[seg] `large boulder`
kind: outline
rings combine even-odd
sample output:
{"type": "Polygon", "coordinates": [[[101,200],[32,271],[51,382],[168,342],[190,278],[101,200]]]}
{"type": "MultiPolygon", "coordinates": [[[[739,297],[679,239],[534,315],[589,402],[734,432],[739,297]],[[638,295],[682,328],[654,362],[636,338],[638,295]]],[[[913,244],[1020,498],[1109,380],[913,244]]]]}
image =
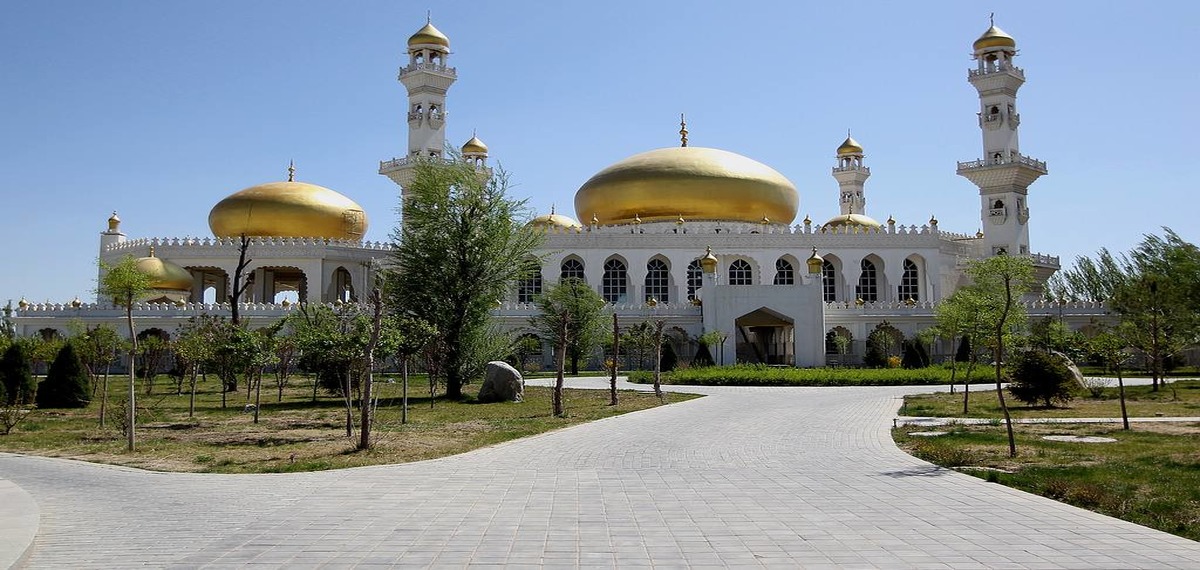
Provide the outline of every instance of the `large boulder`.
{"type": "Polygon", "coordinates": [[[520,373],[506,362],[500,361],[487,362],[484,380],[477,398],[479,402],[488,403],[508,401],[521,402],[523,398],[524,381],[520,373]]]}

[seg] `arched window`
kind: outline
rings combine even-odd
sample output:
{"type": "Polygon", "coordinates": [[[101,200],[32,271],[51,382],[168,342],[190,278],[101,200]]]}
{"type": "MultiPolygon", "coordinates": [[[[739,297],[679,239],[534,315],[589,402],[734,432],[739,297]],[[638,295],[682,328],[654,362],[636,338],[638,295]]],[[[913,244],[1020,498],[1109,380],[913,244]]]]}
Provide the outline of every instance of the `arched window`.
{"type": "Polygon", "coordinates": [[[627,269],[625,264],[621,261],[617,259],[610,259],[604,263],[604,270],[601,287],[601,294],[605,301],[611,303],[625,302],[627,299],[627,269]]]}
{"type": "Polygon", "coordinates": [[[830,261],[826,260],[822,262],[822,279],[823,301],[828,302],[836,302],[836,271],[834,266],[830,261]]]}
{"type": "Polygon", "coordinates": [[[874,302],[878,300],[877,280],[877,276],[875,264],[871,261],[867,259],[863,259],[861,263],[861,273],[856,290],[857,298],[861,299],[866,302],[874,302]]]}
{"type": "Polygon", "coordinates": [[[695,300],[697,290],[702,287],[703,272],[701,264],[699,260],[694,260],[687,266],[687,295],[689,301],[695,300]]]}
{"type": "Polygon", "coordinates": [[[741,258],[731,263],[729,269],[729,277],[728,281],[730,285],[753,285],[752,269],[749,263],[741,258]]]}
{"type": "Polygon", "coordinates": [[[559,281],[564,281],[568,279],[576,279],[581,282],[586,283],[584,272],[584,264],[578,259],[571,258],[563,261],[561,265],[559,281]]]}
{"type": "Polygon", "coordinates": [[[540,267],[533,267],[526,276],[518,280],[517,295],[517,303],[530,303],[534,302],[534,298],[542,293],[542,275],[540,267]]]}
{"type": "Polygon", "coordinates": [[[781,258],[776,261],[776,272],[773,284],[776,285],[794,285],[794,270],[792,264],[786,259],[781,258]]]}
{"type": "Polygon", "coordinates": [[[903,263],[903,271],[898,291],[900,301],[906,301],[910,299],[916,301],[920,301],[918,269],[916,263],[909,259],[905,259],[903,263]]]}
{"type": "Polygon", "coordinates": [[[662,303],[669,303],[669,271],[666,263],[660,259],[652,259],[647,264],[647,274],[645,278],[644,288],[645,292],[645,300],[654,299],[662,303]]]}

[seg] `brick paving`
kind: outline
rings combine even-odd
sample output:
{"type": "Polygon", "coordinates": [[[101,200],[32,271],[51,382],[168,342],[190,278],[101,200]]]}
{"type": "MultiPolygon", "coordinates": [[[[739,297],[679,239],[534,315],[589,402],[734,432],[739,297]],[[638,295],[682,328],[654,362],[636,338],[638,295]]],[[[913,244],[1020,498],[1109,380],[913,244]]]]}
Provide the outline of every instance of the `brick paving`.
{"type": "MultiPolygon", "coordinates": [[[[22,566],[30,568],[237,568],[542,567],[1019,568],[1200,568],[1200,544],[922,463],[895,448],[888,432],[902,394],[929,389],[909,388],[696,388],[710,397],[600,421],[435,461],[314,473],[269,475],[170,474],[44,458],[0,454],[0,514],[17,509],[5,493],[29,494],[40,511],[40,526],[22,566]]],[[[599,386],[602,380],[570,380],[571,384],[599,386]]]]}

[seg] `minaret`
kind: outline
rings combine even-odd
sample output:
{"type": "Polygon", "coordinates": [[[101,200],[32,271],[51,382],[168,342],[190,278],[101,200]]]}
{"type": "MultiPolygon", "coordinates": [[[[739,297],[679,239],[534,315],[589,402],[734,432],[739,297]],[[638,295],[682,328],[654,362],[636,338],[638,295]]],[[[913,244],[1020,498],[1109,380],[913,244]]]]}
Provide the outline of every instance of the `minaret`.
{"type": "MultiPolygon", "coordinates": [[[[107,221],[108,229],[100,234],[100,259],[103,260],[106,249],[112,246],[126,241],[127,237],[119,228],[121,221],[115,210],[107,221]]],[[[97,283],[101,283],[106,273],[105,265],[100,265],[97,283]]],[[[100,294],[97,292],[97,302],[101,303],[105,302],[100,294]]]]}
{"type": "Polygon", "coordinates": [[[838,181],[840,189],[840,215],[848,215],[852,214],[865,215],[865,203],[864,188],[865,182],[870,176],[870,169],[865,166],[863,149],[859,143],[852,138],[849,133],[847,137],[837,150],[837,163],[832,172],[832,176],[838,181]]]}
{"type": "Polygon", "coordinates": [[[446,93],[456,79],[456,70],[446,64],[450,52],[448,38],[428,21],[426,25],[408,39],[409,63],[400,69],[398,79],[405,87],[408,93],[408,104],[407,121],[409,128],[407,156],[381,162],[379,171],[404,188],[412,180],[415,157],[443,158],[445,142],[446,93]]]}
{"type": "Polygon", "coordinates": [[[973,58],[978,62],[977,68],[969,71],[968,80],[978,90],[980,102],[979,123],[982,133],[984,157],[979,160],[958,163],[957,173],[967,178],[979,188],[985,248],[988,255],[1029,253],[1027,190],[1029,185],[1047,172],[1046,163],[1020,154],[1018,140],[1019,115],[1016,105],[1016,93],[1025,80],[1023,71],[1013,65],[1013,59],[1017,54],[1016,41],[993,24],[973,43],[973,58]]]}
{"type": "Polygon", "coordinates": [[[473,135],[460,149],[462,159],[469,164],[478,168],[487,168],[488,148],[477,136],[474,132],[473,135]]]}

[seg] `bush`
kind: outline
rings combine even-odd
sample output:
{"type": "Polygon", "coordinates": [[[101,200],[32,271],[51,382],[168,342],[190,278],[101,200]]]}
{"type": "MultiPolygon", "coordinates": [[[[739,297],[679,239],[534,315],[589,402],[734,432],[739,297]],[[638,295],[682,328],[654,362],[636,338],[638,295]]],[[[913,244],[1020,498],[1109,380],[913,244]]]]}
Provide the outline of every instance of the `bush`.
{"type": "Polygon", "coordinates": [[[670,342],[665,342],[661,350],[660,369],[665,372],[674,370],[677,366],[678,362],[678,358],[670,342]]]}
{"type": "Polygon", "coordinates": [[[911,369],[923,368],[930,365],[930,360],[925,345],[918,340],[915,339],[911,340],[905,340],[903,343],[903,354],[901,364],[902,368],[911,369]]]}
{"type": "Polygon", "coordinates": [[[37,385],[32,373],[30,360],[24,348],[19,343],[13,343],[5,352],[0,362],[0,380],[4,385],[7,398],[4,404],[11,405],[24,405],[33,403],[37,385]]]}
{"type": "Polygon", "coordinates": [[[1036,405],[1040,402],[1046,407],[1052,407],[1056,402],[1066,404],[1073,398],[1074,378],[1064,357],[1046,351],[1030,350],[1020,355],[1012,372],[1012,381],[1008,389],[1016,399],[1029,405],[1036,405]]]}
{"type": "Polygon", "coordinates": [[[36,396],[36,403],[39,408],[82,408],[88,405],[91,393],[88,376],[80,360],[71,343],[66,343],[58,352],[48,371],[46,378],[39,386],[36,396]]]}
{"type": "Polygon", "coordinates": [[[715,362],[707,345],[708,344],[700,344],[698,349],[692,361],[692,367],[710,367],[715,365],[715,362]]]}

